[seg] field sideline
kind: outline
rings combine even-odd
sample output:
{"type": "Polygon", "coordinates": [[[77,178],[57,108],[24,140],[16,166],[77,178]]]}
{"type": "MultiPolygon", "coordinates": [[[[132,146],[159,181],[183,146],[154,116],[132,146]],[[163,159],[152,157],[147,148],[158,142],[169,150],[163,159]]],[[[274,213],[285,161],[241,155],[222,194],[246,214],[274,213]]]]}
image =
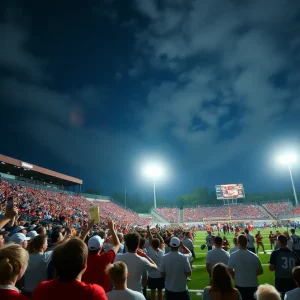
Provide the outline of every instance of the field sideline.
{"type": "MultiPolygon", "coordinates": [[[[188,282],[188,286],[191,294],[191,299],[196,300],[201,300],[202,298],[199,291],[204,289],[209,284],[209,280],[208,275],[206,271],[205,262],[207,251],[207,249],[203,250],[200,249],[200,246],[205,242],[205,238],[207,234],[204,230],[200,232],[197,232],[194,243],[196,256],[196,260],[194,261],[195,269],[193,269],[191,278],[192,280],[188,282]]],[[[263,266],[264,271],[263,275],[259,276],[259,284],[265,283],[274,284],[274,273],[270,272],[268,268],[268,263],[270,256],[270,245],[268,236],[271,229],[264,230],[260,230],[263,237],[263,241],[267,254],[260,252],[258,255],[260,259],[263,266]]],[[[231,247],[234,246],[232,240],[235,234],[230,234],[226,236],[229,242],[231,247]]],[[[258,232],[255,230],[250,234],[254,235],[258,232]]],[[[281,232],[287,229],[282,228],[281,232]]],[[[276,230],[272,229],[274,234],[276,230]]],[[[245,271],[247,270],[247,266],[245,266],[245,271]]],[[[223,237],[222,233],[220,237],[223,237]]]]}

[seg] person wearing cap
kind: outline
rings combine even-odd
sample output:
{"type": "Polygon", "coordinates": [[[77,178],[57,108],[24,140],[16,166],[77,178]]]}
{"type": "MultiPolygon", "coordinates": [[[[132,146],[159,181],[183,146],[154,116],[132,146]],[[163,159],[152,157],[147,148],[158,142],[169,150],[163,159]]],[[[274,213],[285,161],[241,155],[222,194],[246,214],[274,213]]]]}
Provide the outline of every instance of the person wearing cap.
{"type": "Polygon", "coordinates": [[[263,274],[263,269],[260,261],[257,255],[251,251],[247,249],[248,241],[247,236],[243,235],[238,235],[238,245],[239,249],[231,254],[227,266],[229,271],[235,281],[235,286],[239,291],[241,295],[243,300],[254,300],[254,293],[256,292],[258,284],[258,276],[263,274]]]}
{"type": "Polygon", "coordinates": [[[26,237],[23,233],[16,233],[12,235],[9,240],[11,242],[15,242],[13,243],[19,244],[25,249],[27,248],[28,242],[30,239],[30,237],[26,237]]]}
{"type": "Polygon", "coordinates": [[[114,227],[114,221],[109,217],[107,226],[110,231],[112,239],[112,248],[108,251],[100,254],[103,246],[104,240],[100,236],[96,235],[90,238],[88,242],[88,249],[89,251],[87,263],[87,268],[85,272],[82,277],[82,281],[88,284],[97,284],[103,287],[106,293],[111,290],[110,284],[110,280],[105,270],[109,264],[113,263],[113,262],[120,247],[120,243],[114,227]]]}
{"type": "Polygon", "coordinates": [[[142,279],[145,274],[150,271],[157,269],[155,262],[143,252],[138,249],[140,241],[140,236],[137,232],[133,232],[126,235],[125,237],[125,241],[127,252],[123,254],[116,254],[115,262],[119,261],[123,261],[127,266],[129,275],[131,274],[128,279],[128,288],[138,292],[142,293],[142,279]]]}
{"type": "Polygon", "coordinates": [[[284,296],[285,293],[297,287],[293,279],[292,275],[292,271],[294,267],[300,265],[300,260],[298,255],[287,247],[288,240],[285,235],[279,235],[277,239],[279,249],[272,251],[269,264],[269,271],[275,271],[275,286],[278,291],[284,296]]]}
{"type": "Polygon", "coordinates": [[[31,240],[35,238],[37,235],[38,237],[38,233],[35,231],[33,230],[27,233],[27,237],[31,238],[29,239],[31,240]]]}
{"type": "Polygon", "coordinates": [[[59,245],[54,249],[52,257],[54,267],[57,273],[57,278],[49,281],[43,281],[37,286],[31,296],[32,300],[74,299],[95,300],[107,300],[107,299],[104,289],[100,286],[96,284],[85,284],[82,280],[82,276],[87,267],[88,247],[83,241],[77,238],[70,238],[69,240],[59,245]]]}
{"type": "Polygon", "coordinates": [[[227,265],[230,255],[228,252],[223,249],[222,248],[223,239],[221,237],[217,236],[214,240],[214,247],[216,247],[212,250],[208,251],[206,258],[206,269],[208,273],[210,278],[211,278],[211,272],[215,264],[216,265],[218,263],[222,263],[226,265],[227,265]]]}
{"type": "Polygon", "coordinates": [[[188,257],[182,254],[178,251],[181,244],[180,240],[176,237],[172,237],[169,244],[171,251],[162,258],[161,264],[160,268],[161,276],[165,278],[165,291],[167,300],[190,300],[190,295],[186,285],[187,277],[191,275],[191,268],[188,257]]]}

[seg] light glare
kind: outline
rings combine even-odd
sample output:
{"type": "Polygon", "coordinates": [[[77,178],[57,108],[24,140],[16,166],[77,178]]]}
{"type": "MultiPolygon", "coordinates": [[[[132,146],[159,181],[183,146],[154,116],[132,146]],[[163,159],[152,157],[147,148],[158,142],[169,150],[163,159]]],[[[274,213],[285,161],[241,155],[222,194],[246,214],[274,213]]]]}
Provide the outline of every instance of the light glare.
{"type": "Polygon", "coordinates": [[[289,155],[284,155],[279,157],[279,159],[280,163],[284,164],[288,164],[292,163],[296,161],[296,155],[292,154],[287,154],[289,155]]]}
{"type": "Polygon", "coordinates": [[[154,177],[158,177],[162,175],[163,173],[163,172],[161,167],[152,165],[153,166],[147,166],[145,169],[145,171],[146,175],[154,177]]]}

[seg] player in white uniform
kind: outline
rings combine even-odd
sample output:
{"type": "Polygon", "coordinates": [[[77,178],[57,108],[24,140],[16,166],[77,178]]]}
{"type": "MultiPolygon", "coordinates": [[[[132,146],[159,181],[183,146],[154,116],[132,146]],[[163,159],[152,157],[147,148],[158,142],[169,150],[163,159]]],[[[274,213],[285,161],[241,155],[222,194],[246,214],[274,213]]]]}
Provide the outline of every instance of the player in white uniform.
{"type": "Polygon", "coordinates": [[[206,237],[206,242],[208,250],[208,251],[212,250],[213,243],[214,241],[214,236],[212,236],[211,231],[207,231],[208,235],[206,237]]]}

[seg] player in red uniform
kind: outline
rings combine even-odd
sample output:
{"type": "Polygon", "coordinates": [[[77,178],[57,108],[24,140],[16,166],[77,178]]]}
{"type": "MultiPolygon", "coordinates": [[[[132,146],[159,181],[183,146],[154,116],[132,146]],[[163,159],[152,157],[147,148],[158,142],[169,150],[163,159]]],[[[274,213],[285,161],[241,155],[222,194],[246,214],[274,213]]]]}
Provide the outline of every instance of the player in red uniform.
{"type": "Polygon", "coordinates": [[[270,231],[269,238],[270,242],[271,250],[273,250],[275,242],[276,242],[277,236],[276,235],[271,232],[273,231],[270,231]]]}
{"type": "Polygon", "coordinates": [[[230,245],[227,239],[226,240],[226,236],[224,236],[222,244],[222,249],[226,250],[224,251],[228,251],[228,250],[230,247],[230,245]]]}
{"type": "Polygon", "coordinates": [[[260,232],[259,230],[258,232],[255,236],[257,245],[257,254],[260,246],[261,246],[263,250],[264,253],[266,254],[266,253],[263,242],[262,241],[263,238],[260,232]]]}

